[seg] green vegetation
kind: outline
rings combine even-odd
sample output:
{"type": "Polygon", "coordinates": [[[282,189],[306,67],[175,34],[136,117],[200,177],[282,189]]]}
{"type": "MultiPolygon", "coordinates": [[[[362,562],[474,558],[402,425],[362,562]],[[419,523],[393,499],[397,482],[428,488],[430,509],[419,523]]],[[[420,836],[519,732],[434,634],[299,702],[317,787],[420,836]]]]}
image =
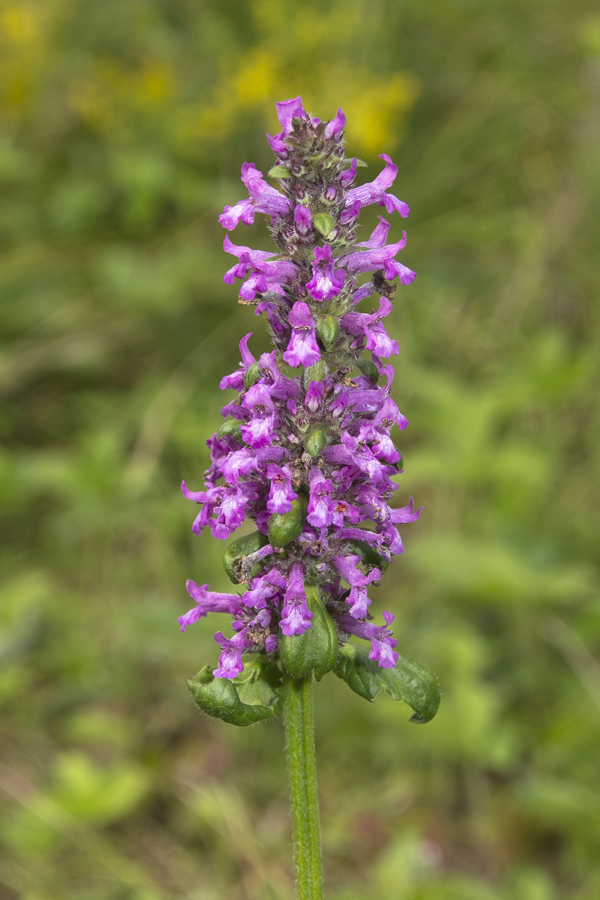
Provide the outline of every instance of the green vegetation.
{"type": "MultiPolygon", "coordinates": [[[[409,724],[410,709],[382,693],[369,705],[331,673],[314,690],[328,900],[596,900],[600,894],[600,596],[597,565],[600,452],[598,321],[600,217],[600,20],[591,0],[359,0],[355,3],[281,0],[0,0],[0,333],[0,489],[2,520],[0,627],[0,897],[5,900],[292,900],[286,775],[280,719],[240,729],[199,714],[184,682],[203,665],[217,663],[212,624],[203,620],[180,635],[175,618],[189,608],[185,578],[230,591],[219,542],[189,532],[195,508],[178,493],[181,479],[197,490],[207,463],[205,440],[220,423],[219,378],[237,367],[239,338],[254,329],[253,352],[268,348],[262,324],[221,280],[227,261],[216,216],[244,194],[236,178],[245,159],[271,167],[263,132],[277,129],[273,102],[301,93],[313,113],[331,118],[340,104],[349,117],[348,145],[369,164],[361,180],[378,171],[377,152],[390,152],[400,167],[396,193],[412,206],[403,260],[420,274],[413,286],[398,289],[389,330],[401,343],[394,394],[411,427],[398,438],[406,469],[398,499],[425,505],[420,523],[403,528],[407,554],[390,568],[374,605],[394,611],[399,653],[423,662],[439,676],[444,695],[437,718],[425,725],[409,724]]],[[[234,233],[235,242],[268,247],[263,223],[234,233]]]]}

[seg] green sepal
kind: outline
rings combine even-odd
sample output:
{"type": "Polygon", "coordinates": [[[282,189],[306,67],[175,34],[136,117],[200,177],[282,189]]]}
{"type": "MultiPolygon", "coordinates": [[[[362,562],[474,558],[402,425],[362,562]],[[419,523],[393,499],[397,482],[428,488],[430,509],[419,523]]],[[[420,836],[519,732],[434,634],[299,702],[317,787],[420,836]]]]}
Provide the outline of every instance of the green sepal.
{"type": "Polygon", "coordinates": [[[335,224],[332,216],[327,213],[317,213],[313,218],[313,222],[314,226],[321,235],[326,238],[330,234],[333,229],[335,224]]]}
{"type": "Polygon", "coordinates": [[[282,700],[278,693],[279,682],[279,670],[266,660],[258,659],[252,664],[247,662],[244,672],[237,679],[214,678],[211,667],[206,665],[192,678],[186,682],[198,707],[207,714],[231,724],[239,726],[248,726],[265,719],[277,716],[281,711],[282,700]]]}
{"type": "Polygon", "coordinates": [[[395,700],[406,702],[414,711],[410,721],[414,723],[424,723],[432,719],[436,713],[440,702],[440,690],[435,676],[422,665],[406,657],[400,656],[395,667],[387,669],[380,668],[377,662],[369,659],[368,650],[353,643],[348,643],[340,648],[338,662],[334,670],[335,674],[347,683],[350,688],[371,703],[382,688],[395,700]]]}
{"type": "MultiPolygon", "coordinates": [[[[353,159],[349,157],[341,161],[341,168],[350,168],[352,164],[353,159]]],[[[356,158],[357,167],[368,167],[368,163],[358,158],[356,158]]]]}
{"type": "Polygon", "coordinates": [[[374,386],[376,385],[379,379],[379,373],[377,367],[371,360],[362,357],[356,360],[356,364],[363,374],[369,378],[374,386]]]}
{"type": "Polygon", "coordinates": [[[329,366],[322,358],[313,365],[305,369],[303,373],[303,384],[305,388],[309,387],[311,381],[323,381],[329,372],[329,366]]]}
{"type": "Polygon", "coordinates": [[[243,559],[253,553],[260,549],[268,543],[268,537],[258,531],[256,531],[251,534],[240,538],[231,543],[227,548],[223,557],[223,566],[230,580],[235,584],[239,584],[240,581],[238,568],[243,559]]]}
{"type": "Polygon", "coordinates": [[[357,540],[352,540],[345,546],[353,552],[361,555],[361,561],[366,565],[375,566],[380,569],[382,573],[386,571],[390,563],[383,557],[369,544],[365,541],[357,540]]]}
{"type": "Polygon", "coordinates": [[[316,330],[324,345],[328,349],[334,345],[338,338],[340,330],[340,326],[339,317],[327,314],[317,315],[316,330]]]}
{"type": "Polygon", "coordinates": [[[311,457],[316,458],[319,456],[329,441],[329,434],[327,429],[322,425],[316,425],[311,428],[304,441],[304,448],[311,457]]]}
{"type": "Polygon", "coordinates": [[[241,443],[244,443],[241,432],[241,423],[235,419],[228,419],[222,423],[216,433],[217,438],[230,435],[232,436],[241,443]]]}
{"type": "Polygon", "coordinates": [[[317,682],[336,666],[338,654],[338,637],[335,625],[321,600],[318,585],[305,585],[308,609],[312,612],[311,626],[304,634],[288,636],[280,634],[278,642],[279,657],[286,671],[294,678],[301,678],[313,672],[317,682]]]}
{"type": "Polygon", "coordinates": [[[267,176],[272,178],[279,179],[290,178],[291,174],[287,167],[275,165],[267,172],[267,176]]]}
{"type": "Polygon", "coordinates": [[[261,376],[259,364],[257,361],[249,366],[244,375],[243,383],[245,388],[248,389],[254,385],[258,381],[261,376]]]}
{"type": "Polygon", "coordinates": [[[304,528],[308,499],[305,495],[301,494],[294,500],[292,500],[292,509],[289,513],[271,515],[268,522],[268,535],[269,543],[275,548],[282,548],[292,541],[299,537],[304,528]]]}

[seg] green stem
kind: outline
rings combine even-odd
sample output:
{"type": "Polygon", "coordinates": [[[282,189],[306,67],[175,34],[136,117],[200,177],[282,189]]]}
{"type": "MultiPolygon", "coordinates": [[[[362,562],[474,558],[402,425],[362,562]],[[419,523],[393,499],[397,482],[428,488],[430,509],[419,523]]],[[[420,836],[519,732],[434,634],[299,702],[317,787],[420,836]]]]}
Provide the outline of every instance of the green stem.
{"type": "Polygon", "coordinates": [[[312,674],[301,679],[286,678],[284,697],[284,718],[287,762],[289,779],[293,845],[296,880],[296,892],[298,900],[323,900],[320,832],[316,775],[312,687],[312,674]]]}

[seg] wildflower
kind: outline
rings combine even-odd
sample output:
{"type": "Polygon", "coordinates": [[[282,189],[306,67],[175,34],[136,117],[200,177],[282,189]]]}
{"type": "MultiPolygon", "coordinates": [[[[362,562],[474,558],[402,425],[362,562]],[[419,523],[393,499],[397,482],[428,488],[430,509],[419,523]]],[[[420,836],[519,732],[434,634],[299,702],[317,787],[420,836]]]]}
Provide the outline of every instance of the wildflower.
{"type": "Polygon", "coordinates": [[[401,457],[393,442],[392,429],[408,425],[391,395],[393,368],[382,361],[399,353],[398,343],[388,333],[384,324],[392,310],[393,280],[407,286],[415,273],[395,258],[405,247],[407,237],[388,242],[392,224],[382,215],[368,240],[356,241],[357,216],[362,208],[373,203],[406,217],[409,207],[388,191],[397,176],[397,166],[384,154],[385,167],[372,182],[356,187],[357,159],[345,159],[343,135],[346,119],[341,109],[329,123],[309,116],[299,97],[276,104],[281,131],[268,139],[276,157],[277,188],[271,187],[252,162],[242,166],[242,180],[249,195],[224,211],[219,220],[227,231],[253,222],[256,212],[268,216],[276,250],[259,251],[224,238],[224,249],[237,260],[224,276],[225,283],[241,282],[240,297],[268,319],[274,349],[256,359],[249,347],[251,333],[240,341],[241,365],[221,380],[221,389],[237,392],[222,410],[229,418],[209,441],[211,464],[203,491],[182,491],[201,508],[192,528],[197,533],[210,526],[214,536],[224,540],[249,518],[257,530],[229,545],[227,571],[238,584],[239,594],[216,593],[188,581],[188,589],[196,605],[178,620],[183,630],[211,611],[231,614],[233,635],[216,632],[220,655],[214,678],[235,679],[242,671],[244,653],[277,660],[285,643],[284,664],[293,671],[297,661],[288,655],[316,634],[329,661],[323,672],[335,665],[338,643],[354,637],[370,642],[369,658],[382,670],[394,667],[398,658],[391,632],[392,613],[384,613],[384,625],[375,625],[370,615],[371,591],[389,562],[404,549],[397,528],[418,518],[412,502],[401,508],[391,506],[401,457]],[[378,308],[361,309],[359,305],[376,293],[380,298],[378,308]],[[285,365],[302,371],[290,375],[285,365]]]}

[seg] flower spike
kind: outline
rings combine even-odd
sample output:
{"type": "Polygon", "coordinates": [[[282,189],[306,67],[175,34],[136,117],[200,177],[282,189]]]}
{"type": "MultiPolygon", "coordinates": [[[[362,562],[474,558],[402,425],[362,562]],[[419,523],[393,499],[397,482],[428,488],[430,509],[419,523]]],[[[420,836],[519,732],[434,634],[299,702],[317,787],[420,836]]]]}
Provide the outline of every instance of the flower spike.
{"type": "MultiPolygon", "coordinates": [[[[192,529],[199,534],[207,525],[217,539],[224,540],[249,519],[256,530],[230,543],[223,559],[228,576],[239,586],[239,594],[215,593],[190,581],[187,588],[197,605],[179,618],[182,631],[212,611],[231,615],[232,634],[215,633],[220,649],[219,665],[210,676],[198,675],[194,688],[196,699],[213,678],[237,683],[250,659],[298,678],[313,670],[320,677],[332,668],[357,691],[356,666],[369,672],[395,669],[399,659],[390,627],[394,616],[385,612],[383,626],[372,621],[370,595],[391,561],[405,550],[397,528],[419,518],[412,501],[402,507],[391,504],[402,459],[391,434],[408,425],[391,394],[393,367],[382,362],[400,351],[385,327],[397,285],[410,285],[416,274],[396,258],[406,245],[406,234],[389,241],[392,223],[382,216],[368,240],[356,241],[357,219],[362,208],[373,203],[406,218],[409,207],[389,191],[399,171],[388,155],[382,155],[385,166],[371,183],[355,186],[358,160],[344,157],[345,116],[341,108],[328,123],[308,115],[300,96],[276,104],[281,131],[268,139],[277,161],[270,173],[278,187],[271,186],[252,162],[243,163],[241,176],[248,196],[225,209],[219,220],[227,232],[254,221],[256,212],[268,215],[275,248],[269,252],[234,243],[227,233],[223,247],[236,261],[223,278],[228,285],[240,280],[240,300],[255,305],[257,316],[266,313],[273,349],[256,359],[249,346],[251,333],[240,340],[240,367],[222,378],[220,388],[237,392],[222,410],[227,419],[208,442],[211,461],[203,491],[182,490],[200,508],[192,529]],[[368,658],[348,649],[350,637],[369,641],[368,658]],[[380,298],[370,309],[360,305],[374,294],[380,298]]],[[[245,724],[259,716],[245,708],[235,714],[245,724]]]]}

